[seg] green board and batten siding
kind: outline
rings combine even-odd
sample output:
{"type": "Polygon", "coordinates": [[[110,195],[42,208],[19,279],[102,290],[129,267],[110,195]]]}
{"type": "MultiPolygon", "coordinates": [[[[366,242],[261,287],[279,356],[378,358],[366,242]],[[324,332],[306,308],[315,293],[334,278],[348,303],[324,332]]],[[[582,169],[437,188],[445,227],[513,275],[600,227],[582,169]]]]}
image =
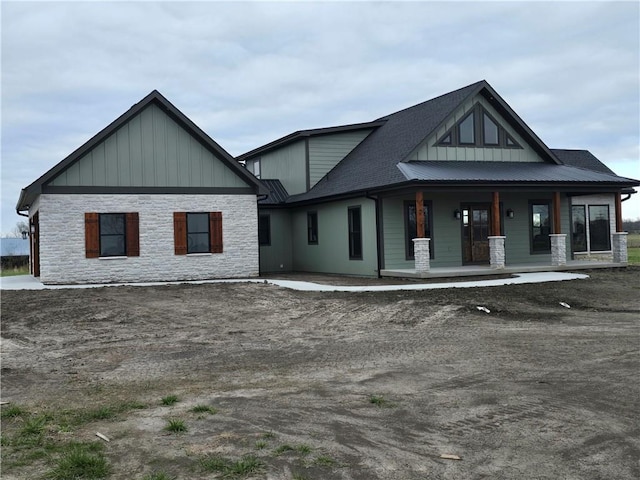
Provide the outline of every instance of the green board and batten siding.
{"type": "Polygon", "coordinates": [[[264,179],[279,179],[287,191],[289,195],[293,195],[305,192],[307,183],[306,168],[306,149],[305,140],[300,140],[268,153],[264,154],[260,157],[260,177],[264,179]]]}
{"type": "Polygon", "coordinates": [[[355,131],[324,135],[314,136],[309,138],[309,175],[310,189],[332,169],[361,142],[371,133],[372,129],[364,129],[355,131]]]}
{"type": "Polygon", "coordinates": [[[155,105],[150,105],[115,132],[54,178],[49,184],[53,186],[168,187],[209,187],[242,188],[247,186],[246,182],[155,105]]]}
{"type": "Polygon", "coordinates": [[[270,219],[270,245],[264,245],[260,246],[260,273],[286,272],[294,271],[293,264],[291,225],[291,212],[287,209],[274,209],[260,208],[260,215],[269,215],[270,219]]]}
{"type": "Polygon", "coordinates": [[[365,198],[356,198],[348,200],[321,204],[305,209],[297,209],[292,212],[293,252],[293,262],[294,270],[299,271],[326,273],[337,273],[362,276],[377,276],[376,222],[375,217],[375,204],[372,200],[365,198]],[[349,260],[348,231],[348,207],[361,206],[362,232],[362,260],[349,260]],[[318,244],[309,245],[307,239],[307,214],[310,210],[318,213],[318,244]]]}
{"type": "Polygon", "coordinates": [[[479,95],[473,99],[469,100],[459,109],[432,135],[424,142],[410,155],[409,160],[430,161],[444,161],[448,160],[459,161],[498,161],[521,162],[540,162],[544,161],[527,143],[497,112],[483,96],[479,95]],[[473,108],[476,103],[480,104],[523,148],[453,147],[435,146],[436,142],[452,127],[459,121],[473,108]]]}

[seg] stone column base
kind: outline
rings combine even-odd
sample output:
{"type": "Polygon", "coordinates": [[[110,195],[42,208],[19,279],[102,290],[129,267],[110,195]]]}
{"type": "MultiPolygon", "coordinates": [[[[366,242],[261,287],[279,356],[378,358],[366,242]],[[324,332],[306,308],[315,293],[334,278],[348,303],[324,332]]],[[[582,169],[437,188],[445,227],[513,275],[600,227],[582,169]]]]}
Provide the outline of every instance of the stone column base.
{"type": "Polygon", "coordinates": [[[416,273],[428,273],[430,269],[430,238],[413,238],[414,246],[414,255],[415,267],[416,273]]]}
{"type": "Polygon", "coordinates": [[[504,269],[506,261],[505,252],[505,236],[488,236],[489,243],[490,259],[490,264],[491,268],[496,269],[504,269]]]}
{"type": "Polygon", "coordinates": [[[613,262],[617,263],[628,264],[627,238],[628,232],[617,232],[612,234],[612,242],[613,262]]]}
{"type": "Polygon", "coordinates": [[[551,262],[553,266],[561,266],[566,265],[566,234],[550,234],[551,248],[551,262]]]}

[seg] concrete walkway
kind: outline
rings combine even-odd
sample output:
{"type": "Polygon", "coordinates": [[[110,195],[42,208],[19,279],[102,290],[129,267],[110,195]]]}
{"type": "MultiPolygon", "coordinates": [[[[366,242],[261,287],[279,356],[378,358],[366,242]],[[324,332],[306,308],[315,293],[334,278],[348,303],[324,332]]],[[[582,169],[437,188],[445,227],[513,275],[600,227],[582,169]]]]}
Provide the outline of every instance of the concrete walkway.
{"type": "Polygon", "coordinates": [[[156,286],[182,284],[237,283],[265,283],[300,291],[328,292],[332,291],[349,292],[362,292],[439,289],[448,288],[460,288],[483,287],[517,284],[524,284],[571,280],[588,278],[588,275],[563,272],[538,272],[518,274],[511,278],[492,279],[476,281],[416,284],[351,286],[343,286],[329,285],[300,281],[269,279],[235,279],[171,282],[129,283],[66,285],[45,285],[30,275],[24,275],[8,277],[0,277],[0,290],[31,290],[110,287],[125,286],[156,286]]]}

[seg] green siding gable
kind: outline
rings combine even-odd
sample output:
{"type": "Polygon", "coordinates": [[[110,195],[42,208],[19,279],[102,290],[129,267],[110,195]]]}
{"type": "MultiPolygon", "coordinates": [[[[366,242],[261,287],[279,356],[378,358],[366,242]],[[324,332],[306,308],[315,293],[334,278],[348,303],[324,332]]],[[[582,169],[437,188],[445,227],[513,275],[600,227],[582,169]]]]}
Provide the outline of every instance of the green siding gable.
{"type": "Polygon", "coordinates": [[[221,160],[155,105],[151,104],[59,174],[48,184],[52,186],[149,187],[212,187],[239,188],[246,187],[247,183],[221,160]]]}
{"type": "Polygon", "coordinates": [[[305,192],[307,190],[306,161],[306,143],[303,139],[263,155],[260,158],[260,177],[264,179],[279,179],[289,194],[292,195],[305,192]]]}
{"type": "Polygon", "coordinates": [[[317,136],[309,138],[309,179],[310,183],[309,187],[312,187],[344,158],[361,142],[371,133],[372,129],[365,129],[356,131],[317,136]]]}
{"type": "Polygon", "coordinates": [[[409,160],[428,161],[488,161],[523,162],[545,162],[494,108],[490,104],[481,94],[467,101],[433,134],[417,147],[409,157],[409,160]],[[459,121],[478,103],[493,116],[496,120],[518,143],[523,149],[509,148],[469,147],[457,147],[435,146],[436,142],[451,128],[459,121]]]}

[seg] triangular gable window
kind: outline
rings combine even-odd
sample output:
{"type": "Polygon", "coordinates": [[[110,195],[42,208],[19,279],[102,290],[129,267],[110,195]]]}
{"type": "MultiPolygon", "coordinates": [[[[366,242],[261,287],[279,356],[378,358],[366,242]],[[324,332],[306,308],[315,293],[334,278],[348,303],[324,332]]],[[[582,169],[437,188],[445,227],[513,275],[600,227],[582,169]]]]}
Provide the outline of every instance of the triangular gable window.
{"type": "Polygon", "coordinates": [[[440,138],[436,143],[437,146],[466,146],[496,148],[513,148],[520,149],[522,148],[519,144],[480,104],[476,104],[470,112],[455,125],[444,134],[440,138]]]}

